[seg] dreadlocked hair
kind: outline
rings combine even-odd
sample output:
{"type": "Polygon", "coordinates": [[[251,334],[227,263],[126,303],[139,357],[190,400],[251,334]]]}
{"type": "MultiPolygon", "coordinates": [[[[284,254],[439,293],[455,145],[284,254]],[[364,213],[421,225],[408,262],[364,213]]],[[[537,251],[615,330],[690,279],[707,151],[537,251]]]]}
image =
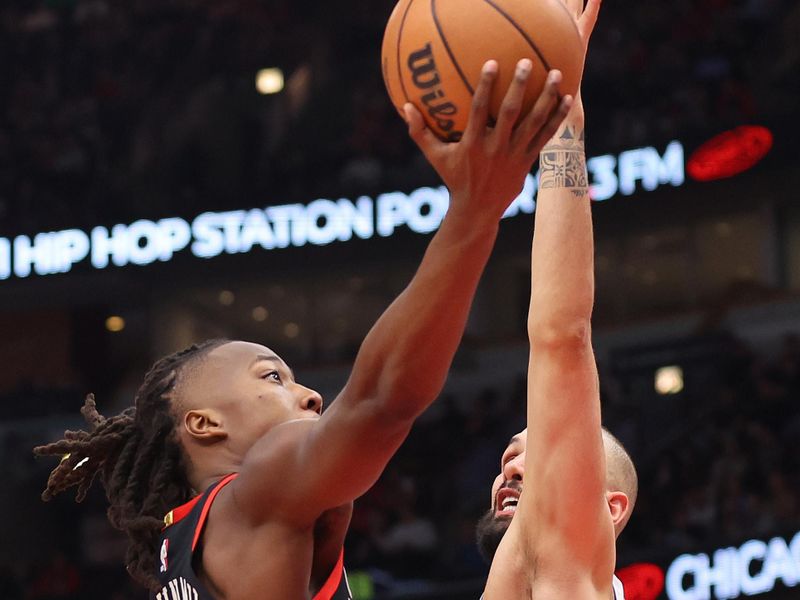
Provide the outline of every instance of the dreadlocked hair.
{"type": "Polygon", "coordinates": [[[35,455],[62,456],[61,462],[50,474],[42,499],[46,501],[73,486],[77,486],[76,501],[81,503],[98,474],[109,502],[108,517],[113,526],[127,534],[129,541],[126,557],[127,570],[136,581],[152,590],[157,590],[160,586],[155,576],[159,539],[164,517],[169,510],[188,501],[194,494],[187,478],[183,454],[176,432],[176,422],[169,397],[187,364],[228,341],[209,340],[162,358],[151,367],[135,396],[134,406],[113,417],[105,418],[97,410],[94,395],[87,395],[81,412],[89,427],[89,431],[65,431],[63,440],[34,448],[35,455]]]}

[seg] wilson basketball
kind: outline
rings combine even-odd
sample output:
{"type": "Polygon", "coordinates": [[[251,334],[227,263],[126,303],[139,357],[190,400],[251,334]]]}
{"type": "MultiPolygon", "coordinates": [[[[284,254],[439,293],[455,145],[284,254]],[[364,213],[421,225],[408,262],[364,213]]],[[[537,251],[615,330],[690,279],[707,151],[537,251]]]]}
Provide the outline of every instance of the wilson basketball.
{"type": "Polygon", "coordinates": [[[382,68],[385,83],[392,101],[401,114],[403,105],[409,101],[419,109],[432,131],[443,141],[457,141],[466,127],[473,93],[478,82],[483,64],[490,59],[498,60],[499,69],[491,97],[490,114],[495,119],[518,62],[522,57],[531,59],[533,66],[524,98],[523,115],[530,109],[542,90],[549,70],[558,68],[564,75],[558,91],[563,95],[576,93],[579,85],[583,58],[583,48],[574,20],[560,0],[400,0],[389,19],[382,44],[382,68]]]}

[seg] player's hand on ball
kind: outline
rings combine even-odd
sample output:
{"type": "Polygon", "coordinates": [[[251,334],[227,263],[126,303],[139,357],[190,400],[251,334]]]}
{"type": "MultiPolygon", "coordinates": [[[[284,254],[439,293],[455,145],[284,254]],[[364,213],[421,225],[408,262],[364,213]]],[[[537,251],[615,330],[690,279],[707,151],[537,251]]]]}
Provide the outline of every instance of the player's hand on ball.
{"type": "Polygon", "coordinates": [[[497,61],[488,61],[483,67],[480,80],[474,94],[469,120],[463,136],[459,142],[449,143],[440,141],[426,125],[419,111],[410,102],[404,106],[405,117],[409,127],[409,134],[441,177],[451,193],[451,210],[468,211],[472,219],[486,217],[497,222],[508,206],[522,190],[525,179],[544,144],[553,136],[572,105],[572,99],[569,95],[560,100],[557,88],[562,76],[559,71],[551,71],[541,94],[528,114],[520,115],[525,88],[532,66],[530,59],[523,59],[517,65],[514,78],[507,91],[494,126],[489,124],[489,100],[498,69],[497,61]]]}

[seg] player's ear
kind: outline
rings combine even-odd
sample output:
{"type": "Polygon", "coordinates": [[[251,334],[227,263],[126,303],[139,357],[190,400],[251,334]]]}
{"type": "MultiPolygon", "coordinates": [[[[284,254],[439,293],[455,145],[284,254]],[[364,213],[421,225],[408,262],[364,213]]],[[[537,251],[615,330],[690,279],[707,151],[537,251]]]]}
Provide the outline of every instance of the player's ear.
{"type": "Polygon", "coordinates": [[[629,509],[629,498],[623,491],[607,491],[606,496],[615,530],[618,534],[627,521],[629,509]]]}
{"type": "Polygon", "coordinates": [[[193,438],[204,443],[212,443],[227,438],[228,435],[223,426],[223,421],[220,414],[216,411],[212,409],[194,409],[186,412],[183,419],[184,430],[193,438]]]}

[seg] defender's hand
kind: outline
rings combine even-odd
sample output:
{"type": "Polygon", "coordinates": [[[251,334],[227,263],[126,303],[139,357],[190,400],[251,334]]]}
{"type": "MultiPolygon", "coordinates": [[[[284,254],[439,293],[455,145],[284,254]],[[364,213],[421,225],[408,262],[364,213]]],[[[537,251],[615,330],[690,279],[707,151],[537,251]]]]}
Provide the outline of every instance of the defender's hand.
{"type": "MultiPolygon", "coordinates": [[[[584,64],[588,48],[590,39],[595,27],[598,17],[602,0],[587,0],[584,8],[584,0],[562,0],[568,10],[575,20],[583,44],[584,56],[584,64]]],[[[576,97],[571,117],[583,120],[583,107],[580,86],[576,97]]]]}
{"type": "Polygon", "coordinates": [[[473,220],[485,218],[496,224],[508,206],[522,190],[525,179],[545,142],[554,134],[572,105],[572,98],[567,96],[560,100],[557,89],[561,76],[560,71],[550,71],[542,93],[528,114],[523,116],[518,124],[525,88],[532,66],[531,60],[523,59],[517,65],[514,77],[505,96],[495,126],[489,127],[489,100],[498,69],[497,61],[488,61],[483,67],[480,80],[474,94],[469,120],[462,139],[455,143],[443,143],[428,129],[419,111],[410,102],[404,106],[405,117],[409,127],[409,133],[451,192],[451,211],[461,211],[473,220]]]}
{"type": "Polygon", "coordinates": [[[584,53],[586,53],[598,16],[601,4],[601,0],[587,0],[584,8],[584,0],[562,0],[575,19],[581,39],[584,45],[584,53]]]}

